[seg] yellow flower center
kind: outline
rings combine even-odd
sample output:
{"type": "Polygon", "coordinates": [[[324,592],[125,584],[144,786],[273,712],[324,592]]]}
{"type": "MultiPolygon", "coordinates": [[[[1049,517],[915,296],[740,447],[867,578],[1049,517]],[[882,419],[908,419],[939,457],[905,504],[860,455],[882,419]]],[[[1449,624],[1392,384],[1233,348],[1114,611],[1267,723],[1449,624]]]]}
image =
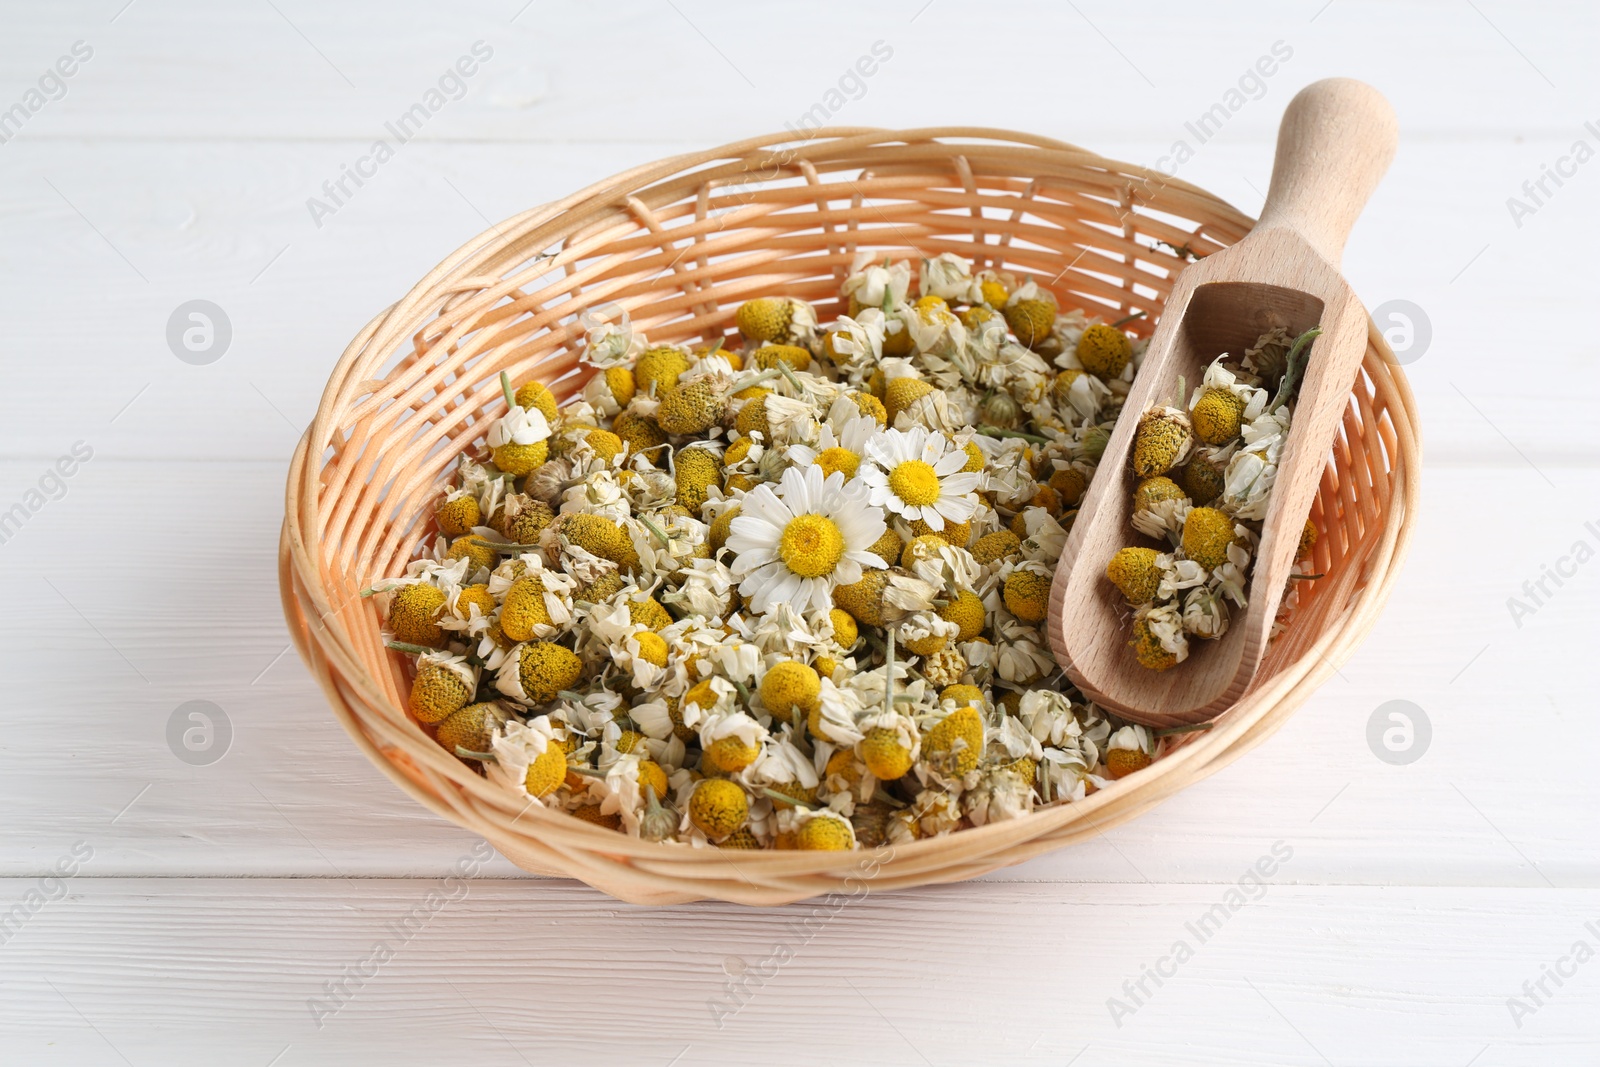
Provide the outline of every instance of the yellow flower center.
{"type": "Polygon", "coordinates": [[[839,471],[847,480],[855,476],[861,459],[856,453],[842,447],[832,447],[821,452],[813,462],[824,470],[825,477],[839,471]]]}
{"type": "Polygon", "coordinates": [[[782,533],[779,546],[779,556],[791,571],[805,578],[821,577],[832,572],[844,553],[844,540],[838,527],[826,517],[815,514],[804,514],[790,520],[782,533]]]}
{"type": "Polygon", "coordinates": [[[890,488],[899,499],[912,506],[925,506],[935,504],[940,496],[940,485],[938,476],[932,465],[920,460],[907,460],[898,464],[889,475],[888,482],[890,488]]]}

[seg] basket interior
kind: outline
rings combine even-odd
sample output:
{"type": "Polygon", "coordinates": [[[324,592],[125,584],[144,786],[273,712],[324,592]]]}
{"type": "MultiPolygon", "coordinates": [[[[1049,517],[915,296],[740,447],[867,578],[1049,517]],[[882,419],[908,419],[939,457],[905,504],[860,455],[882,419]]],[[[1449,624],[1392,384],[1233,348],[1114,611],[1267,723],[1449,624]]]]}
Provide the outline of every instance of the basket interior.
{"type": "MultiPolygon", "coordinates": [[[[398,573],[434,535],[430,506],[462,452],[505,410],[496,376],[544,380],[563,401],[582,387],[588,371],[578,363],[586,309],[617,305],[655,342],[703,342],[733,334],[732,317],[742,300],[781,293],[813,300],[824,323],[841,312],[837,292],[859,251],[914,261],[946,250],[1047,286],[1062,305],[1113,320],[1144,312],[1128,329],[1148,336],[1181,267],[1239,240],[1252,221],[1214,196],[1181,182],[1055,142],[987,131],[902,132],[828,131],[800,144],[753,142],[645,167],[503,223],[468,244],[357,337],[330,385],[308,446],[320,455],[313,525],[304,536],[319,560],[325,604],[320,621],[336,623],[353,656],[368,665],[393,725],[429,741],[403,711],[408,684],[402,658],[383,652],[379,612],[358,593],[377,578],[398,573]]],[[[1396,434],[1391,412],[1398,374],[1375,332],[1323,476],[1312,516],[1321,532],[1313,557],[1320,580],[1297,583],[1300,602],[1288,631],[1273,644],[1254,685],[1257,690],[1295,661],[1357,600],[1367,580],[1364,560],[1383,534],[1396,484],[1396,434]]],[[[421,775],[406,748],[380,744],[388,758],[421,775]]]]}

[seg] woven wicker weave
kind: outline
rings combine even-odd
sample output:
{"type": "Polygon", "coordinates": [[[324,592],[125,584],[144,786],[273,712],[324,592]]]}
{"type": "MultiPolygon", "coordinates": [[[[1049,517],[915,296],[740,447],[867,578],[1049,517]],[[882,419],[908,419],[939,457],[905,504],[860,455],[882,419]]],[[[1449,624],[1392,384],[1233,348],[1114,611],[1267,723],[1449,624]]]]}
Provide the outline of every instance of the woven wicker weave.
{"type": "Polygon", "coordinates": [[[384,648],[380,613],[358,592],[376,578],[399,573],[433,531],[430,507],[462,453],[505,408],[496,376],[545,380],[562,400],[582,386],[580,311],[604,303],[620,303],[654,342],[703,342],[730,331],[734,310],[747,297],[782,293],[815,301],[823,322],[838,314],[837,291],[858,249],[914,259],[948,251],[1046,283],[1065,308],[1082,307],[1112,320],[1145,309],[1133,330],[1148,330],[1188,252],[1203,256],[1242,237],[1252,221],[1211,194],[1162,174],[1106,159],[1063,143],[1000,130],[948,127],[901,131],[835,127],[796,144],[788,135],[757,138],[636,168],[500,224],[465,245],[363,329],[342,355],[291,465],[280,555],[281,592],[293,639],[353,739],[397,784],[432,810],[483,836],[527,871],[575,877],[626,901],[662,903],[708,898],[766,905],[832,892],[856,893],[967,879],[1097,834],[1132,818],[1259,744],[1346,658],[1372,625],[1398,572],[1416,511],[1418,451],[1414,399],[1376,329],[1312,516],[1322,531],[1314,559],[1325,578],[1307,585],[1290,629],[1274,646],[1251,692],[1207,732],[1174,737],[1157,763],[1075,804],[874,853],[730,852],[642,842],[512,798],[437,745],[406,711],[407,663],[384,648]]]}

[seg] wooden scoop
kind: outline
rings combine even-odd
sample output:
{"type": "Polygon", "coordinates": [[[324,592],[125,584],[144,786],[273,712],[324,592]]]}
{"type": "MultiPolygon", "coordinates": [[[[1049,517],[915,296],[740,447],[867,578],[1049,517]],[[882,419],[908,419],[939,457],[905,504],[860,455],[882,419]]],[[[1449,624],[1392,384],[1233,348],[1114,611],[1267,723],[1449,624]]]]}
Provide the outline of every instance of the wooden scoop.
{"type": "Polygon", "coordinates": [[[1281,122],[1271,186],[1259,222],[1241,242],[1190,265],[1180,273],[1095,477],[1084,499],[1056,572],[1047,619],[1054,653],[1074,683],[1091,699],[1133,720],[1159,727],[1198,723],[1215,717],[1245,694],[1261,662],[1306,519],[1368,343],[1368,315],[1338,269],[1349,230],[1393,158],[1398,133],[1394,112],[1376,89],[1348,78],[1313,82],[1292,99],[1281,122]],[[1312,345],[1253,566],[1244,610],[1232,605],[1229,631],[1219,640],[1190,639],[1188,660],[1159,673],[1139,665],[1130,647],[1132,610],[1104,575],[1109,558],[1121,547],[1153,543],[1130,526],[1134,485],[1130,455],[1140,414],[1152,406],[1176,405],[1179,376],[1192,391],[1209,363],[1224,352],[1238,356],[1273,326],[1283,326],[1292,338],[1319,323],[1323,332],[1312,345]]]}

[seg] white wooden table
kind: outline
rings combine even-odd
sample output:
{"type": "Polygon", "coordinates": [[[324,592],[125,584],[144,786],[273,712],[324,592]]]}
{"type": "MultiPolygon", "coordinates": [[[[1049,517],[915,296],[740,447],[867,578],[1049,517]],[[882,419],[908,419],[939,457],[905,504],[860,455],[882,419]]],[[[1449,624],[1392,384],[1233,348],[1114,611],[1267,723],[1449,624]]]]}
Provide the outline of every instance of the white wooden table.
{"type": "Polygon", "coordinates": [[[540,0],[323,5],[300,0],[103,0],[45,5],[5,0],[0,83],[0,153],[0,302],[6,327],[0,437],[4,690],[0,728],[0,1063],[13,1064],[673,1063],[1553,1065],[1600,1057],[1600,812],[1594,603],[1600,568],[1600,364],[1594,317],[1600,190],[1598,11],[1590,4],[1332,2],[972,5],[951,0],[790,4],[769,12],[706,0],[629,0],[592,11],[540,0]],[[1029,129],[1151,165],[1187,141],[1181,176],[1258,209],[1280,110],[1299,85],[1335,73],[1370,79],[1391,97],[1404,126],[1401,153],[1349,245],[1346,273],[1371,308],[1406,300],[1430,325],[1407,351],[1427,439],[1424,507],[1412,556],[1386,615],[1368,642],[1269,744],[1140,821],[1083,846],[963,886],[870,897],[799,932],[807,910],[625,907],[574,883],[529,878],[495,855],[459,890],[443,877],[482,844],[402,797],[350,744],[291,651],[280,614],[274,562],[287,457],[348,337],[453,248],[492,221],[636,163],[830,113],[838,125],[971,124],[1029,129]],[[493,51],[400,149],[327,212],[307,207],[481,40],[493,51]],[[224,309],[232,340],[212,363],[180,361],[166,337],[175,308],[201,298],[224,309]],[[1394,699],[1423,709],[1432,738],[1414,763],[1386,763],[1368,746],[1368,719],[1394,699]],[[168,727],[191,700],[221,708],[209,763],[180,760],[168,727]],[[1290,855],[1225,925],[1203,918],[1274,847],[1290,855]],[[1292,54],[1228,108],[1228,91],[1275,46],[1292,54]],[[892,53],[858,84],[840,77],[880,41],[892,53]],[[780,942],[794,957],[769,978],[752,978],[780,942]],[[1203,143],[1187,125],[1220,102],[1224,111],[1203,143]],[[731,1014],[730,982],[750,991],[731,1014]]]}

